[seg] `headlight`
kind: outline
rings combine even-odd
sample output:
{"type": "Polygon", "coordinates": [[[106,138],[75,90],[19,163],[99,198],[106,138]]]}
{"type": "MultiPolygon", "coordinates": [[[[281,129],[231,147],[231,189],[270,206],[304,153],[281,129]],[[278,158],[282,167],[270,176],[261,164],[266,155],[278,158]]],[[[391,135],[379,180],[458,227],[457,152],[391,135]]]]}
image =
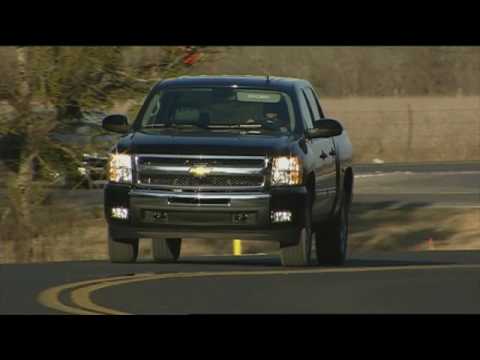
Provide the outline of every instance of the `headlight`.
{"type": "Polygon", "coordinates": [[[271,185],[298,185],[302,183],[302,169],[301,162],[299,158],[295,156],[289,157],[279,157],[273,158],[272,167],[271,185]]]}
{"type": "Polygon", "coordinates": [[[109,156],[108,167],[108,177],[109,181],[113,182],[122,183],[132,183],[132,160],[130,155],[113,153],[109,156]]]}

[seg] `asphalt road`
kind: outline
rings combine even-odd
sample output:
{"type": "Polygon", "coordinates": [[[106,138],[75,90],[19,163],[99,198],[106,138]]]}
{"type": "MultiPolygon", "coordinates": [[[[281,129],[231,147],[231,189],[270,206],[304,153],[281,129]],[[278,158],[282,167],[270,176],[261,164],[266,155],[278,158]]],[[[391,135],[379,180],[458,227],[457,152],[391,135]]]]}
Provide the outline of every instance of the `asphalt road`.
{"type": "MultiPolygon", "coordinates": [[[[428,251],[424,252],[352,254],[344,267],[332,268],[313,266],[306,268],[281,268],[278,256],[266,255],[231,257],[210,257],[182,258],[178,264],[157,264],[146,262],[128,265],[112,264],[100,261],[0,265],[0,314],[177,314],[216,313],[480,313],[480,251],[428,251]]],[[[359,207],[366,206],[373,207],[390,203],[397,206],[480,207],[480,167],[477,163],[411,166],[401,165],[371,165],[356,169],[354,205],[359,207]]],[[[101,191],[81,191],[68,195],[75,197],[86,206],[101,205],[101,191]]],[[[70,202],[72,197],[65,197],[65,192],[55,195],[70,202]]]]}
{"type": "Polygon", "coordinates": [[[153,314],[274,313],[480,313],[480,252],[431,252],[352,254],[346,265],[340,268],[324,267],[282,268],[278,256],[197,257],[185,258],[176,264],[157,264],[146,262],[134,264],[110,264],[106,262],[73,262],[23,265],[18,264],[2,265],[0,273],[1,292],[0,299],[0,314],[153,314]]]}
{"type": "Polygon", "coordinates": [[[357,165],[354,170],[355,176],[354,202],[356,206],[363,206],[374,207],[381,204],[390,203],[395,206],[428,207],[450,207],[473,208],[480,207],[480,162],[464,162],[462,163],[436,163],[414,164],[377,164],[357,165]]]}

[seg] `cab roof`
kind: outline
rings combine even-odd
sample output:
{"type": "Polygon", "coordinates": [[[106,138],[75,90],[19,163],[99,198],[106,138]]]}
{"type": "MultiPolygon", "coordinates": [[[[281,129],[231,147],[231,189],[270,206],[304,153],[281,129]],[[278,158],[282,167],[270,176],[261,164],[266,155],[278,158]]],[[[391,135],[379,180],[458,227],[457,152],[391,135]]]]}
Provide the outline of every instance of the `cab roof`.
{"type": "Polygon", "coordinates": [[[163,80],[156,84],[155,89],[158,89],[170,87],[241,87],[245,88],[246,87],[268,89],[283,91],[290,91],[297,85],[303,85],[310,84],[305,80],[293,78],[269,76],[263,76],[243,75],[245,76],[234,75],[214,76],[201,75],[197,76],[184,76],[163,80]]]}

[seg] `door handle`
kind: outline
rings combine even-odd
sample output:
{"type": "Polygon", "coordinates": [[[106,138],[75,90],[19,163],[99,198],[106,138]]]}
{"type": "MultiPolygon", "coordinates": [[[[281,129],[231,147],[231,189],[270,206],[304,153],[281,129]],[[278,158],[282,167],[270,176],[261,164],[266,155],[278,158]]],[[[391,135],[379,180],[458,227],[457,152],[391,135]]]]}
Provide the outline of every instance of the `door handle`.
{"type": "Polygon", "coordinates": [[[323,161],[324,160],[329,156],[322,150],[322,151],[320,157],[323,161]]]}
{"type": "Polygon", "coordinates": [[[336,155],[336,151],[332,148],[329,153],[330,156],[335,156],[336,155]]]}

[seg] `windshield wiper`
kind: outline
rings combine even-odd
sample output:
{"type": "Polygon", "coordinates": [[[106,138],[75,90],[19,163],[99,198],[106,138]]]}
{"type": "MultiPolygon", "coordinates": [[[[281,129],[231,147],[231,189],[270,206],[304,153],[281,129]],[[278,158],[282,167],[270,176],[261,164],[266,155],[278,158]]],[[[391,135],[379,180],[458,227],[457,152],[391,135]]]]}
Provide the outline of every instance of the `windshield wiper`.
{"type": "Polygon", "coordinates": [[[182,124],[177,124],[173,123],[172,122],[171,127],[176,128],[189,127],[193,127],[203,129],[207,129],[207,127],[199,124],[192,123],[182,124]]]}
{"type": "Polygon", "coordinates": [[[142,128],[153,128],[168,127],[168,125],[161,123],[159,124],[148,124],[143,126],[142,128]]]}
{"type": "Polygon", "coordinates": [[[143,126],[142,128],[173,128],[190,127],[194,127],[198,128],[205,129],[205,127],[198,124],[193,123],[185,124],[167,123],[160,123],[156,124],[148,124],[143,126]]]}
{"type": "Polygon", "coordinates": [[[208,128],[217,129],[234,129],[239,128],[243,129],[244,128],[249,129],[254,128],[252,129],[261,128],[264,126],[261,124],[236,124],[232,125],[228,124],[219,124],[217,125],[209,125],[208,128]]]}
{"type": "Polygon", "coordinates": [[[228,129],[244,129],[248,131],[279,131],[280,127],[276,125],[274,125],[267,123],[258,123],[256,124],[237,124],[231,125],[227,124],[211,125],[210,124],[208,128],[213,130],[228,129]]]}
{"type": "Polygon", "coordinates": [[[206,130],[228,130],[233,129],[246,130],[247,133],[258,131],[262,131],[267,130],[274,131],[279,129],[273,126],[269,126],[269,124],[220,124],[201,126],[203,125],[192,123],[181,124],[171,123],[160,123],[156,124],[147,124],[141,128],[176,128],[193,127],[206,130]]]}

